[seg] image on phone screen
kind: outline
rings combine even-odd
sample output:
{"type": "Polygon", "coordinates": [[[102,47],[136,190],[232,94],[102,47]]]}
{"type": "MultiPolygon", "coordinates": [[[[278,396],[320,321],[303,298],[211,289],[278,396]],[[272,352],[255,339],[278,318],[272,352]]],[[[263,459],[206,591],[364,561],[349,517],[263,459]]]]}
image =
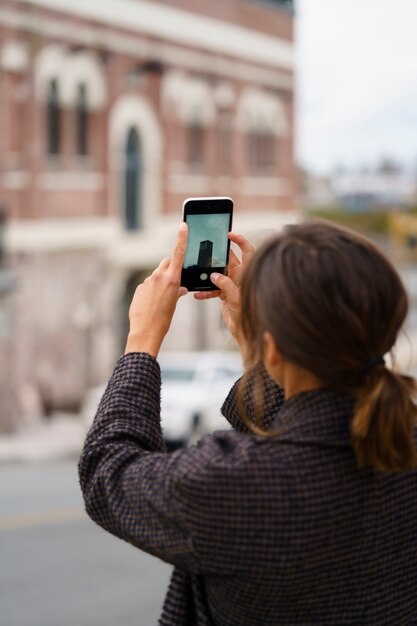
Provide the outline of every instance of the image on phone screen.
{"type": "Polygon", "coordinates": [[[228,237],[230,216],[226,213],[214,213],[212,214],[205,214],[187,215],[187,222],[189,230],[189,235],[186,256],[184,262],[184,269],[199,268],[203,269],[214,268],[223,268],[227,265],[228,237]]]}

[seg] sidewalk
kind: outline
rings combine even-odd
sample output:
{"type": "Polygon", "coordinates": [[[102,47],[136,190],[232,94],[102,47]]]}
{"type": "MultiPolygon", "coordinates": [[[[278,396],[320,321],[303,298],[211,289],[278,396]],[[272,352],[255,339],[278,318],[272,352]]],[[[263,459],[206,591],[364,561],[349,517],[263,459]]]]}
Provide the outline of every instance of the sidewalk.
{"type": "Polygon", "coordinates": [[[10,435],[0,435],[0,463],[10,463],[31,462],[52,461],[68,459],[74,459],[74,461],[79,457],[86,434],[86,427],[81,418],[77,416],[60,414],[55,416],[48,420],[20,432],[10,435]]]}

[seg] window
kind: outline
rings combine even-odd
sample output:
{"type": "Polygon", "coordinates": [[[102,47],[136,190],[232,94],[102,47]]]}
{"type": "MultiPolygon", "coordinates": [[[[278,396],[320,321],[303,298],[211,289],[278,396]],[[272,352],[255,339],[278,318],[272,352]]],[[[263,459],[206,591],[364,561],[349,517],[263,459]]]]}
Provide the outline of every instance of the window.
{"type": "Polygon", "coordinates": [[[177,368],[162,368],[161,375],[163,382],[172,381],[186,382],[190,381],[194,379],[196,373],[194,369],[188,368],[179,367],[177,368]]]}
{"type": "Polygon", "coordinates": [[[198,167],[204,165],[205,128],[200,123],[194,122],[187,127],[187,160],[190,164],[198,167]]]}
{"type": "Polygon", "coordinates": [[[262,131],[251,131],[248,136],[248,154],[249,166],[252,172],[271,170],[275,165],[276,158],[275,160],[276,137],[268,132],[262,131]]]}
{"type": "Polygon", "coordinates": [[[137,230],[140,226],[140,212],[141,208],[140,204],[141,198],[140,188],[141,178],[141,151],[139,138],[135,128],[130,128],[128,132],[125,153],[125,225],[127,230],[137,230]]]}
{"type": "Polygon", "coordinates": [[[232,117],[228,112],[223,112],[219,114],[217,130],[217,156],[218,170],[220,175],[225,175],[229,174],[232,166],[233,148],[233,138],[234,138],[232,122],[232,117]]]}
{"type": "Polygon", "coordinates": [[[50,81],[49,88],[47,110],[47,122],[48,144],[48,154],[53,155],[59,154],[60,150],[60,129],[61,117],[59,103],[59,92],[57,80],[50,81]]]}
{"type": "Polygon", "coordinates": [[[85,156],[88,154],[88,117],[87,94],[86,85],[81,83],[78,87],[78,94],[76,110],[76,146],[78,155],[85,156]]]}
{"type": "Polygon", "coordinates": [[[0,267],[5,255],[5,229],[6,225],[7,213],[5,206],[0,205],[0,267]]]}
{"type": "Polygon", "coordinates": [[[274,4],[289,10],[290,11],[294,11],[294,0],[265,0],[263,1],[272,4],[274,4]]]}

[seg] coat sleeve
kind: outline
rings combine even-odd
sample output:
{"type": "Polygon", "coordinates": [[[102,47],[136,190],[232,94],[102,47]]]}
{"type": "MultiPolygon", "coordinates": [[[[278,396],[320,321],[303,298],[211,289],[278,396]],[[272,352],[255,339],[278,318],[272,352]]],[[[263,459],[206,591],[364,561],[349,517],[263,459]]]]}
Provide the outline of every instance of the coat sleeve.
{"type": "Polygon", "coordinates": [[[101,401],[92,426],[87,436],[79,463],[79,477],[87,514],[99,525],[109,532],[149,553],[190,572],[224,571],[234,565],[220,562],[214,547],[219,538],[210,531],[211,525],[218,522],[217,511],[211,521],[212,506],[207,513],[207,503],[215,491],[226,502],[237,492],[235,484],[231,492],[224,492],[225,475],[230,476],[232,469],[239,481],[239,472],[247,457],[246,450],[252,438],[232,431],[223,432],[203,438],[197,445],[171,453],[165,451],[160,422],[160,369],[156,360],[146,353],[131,353],[122,357],[118,362],[101,401]],[[206,546],[208,541],[211,548],[201,551],[201,545],[206,546]]]}
{"type": "Polygon", "coordinates": [[[271,378],[266,370],[263,366],[258,366],[250,371],[245,382],[243,378],[239,379],[232,388],[221,409],[222,413],[236,431],[241,432],[249,432],[249,429],[242,417],[242,411],[250,421],[255,422],[257,417],[257,412],[260,411],[261,417],[261,425],[265,430],[269,430],[274,422],[277,418],[284,402],[284,390],[271,378]]]}

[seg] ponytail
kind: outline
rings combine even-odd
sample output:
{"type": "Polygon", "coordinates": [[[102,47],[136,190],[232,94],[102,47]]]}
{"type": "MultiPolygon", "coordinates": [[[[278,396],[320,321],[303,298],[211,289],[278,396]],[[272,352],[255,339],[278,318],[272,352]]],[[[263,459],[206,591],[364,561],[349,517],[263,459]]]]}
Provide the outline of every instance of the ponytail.
{"type": "Polygon", "coordinates": [[[378,471],[399,472],[417,467],[417,452],[413,435],[413,430],[417,423],[417,407],[413,397],[417,391],[417,383],[413,378],[398,374],[381,365],[372,369],[366,376],[365,384],[358,390],[354,416],[351,429],[352,443],[360,467],[370,466],[378,471]]]}

